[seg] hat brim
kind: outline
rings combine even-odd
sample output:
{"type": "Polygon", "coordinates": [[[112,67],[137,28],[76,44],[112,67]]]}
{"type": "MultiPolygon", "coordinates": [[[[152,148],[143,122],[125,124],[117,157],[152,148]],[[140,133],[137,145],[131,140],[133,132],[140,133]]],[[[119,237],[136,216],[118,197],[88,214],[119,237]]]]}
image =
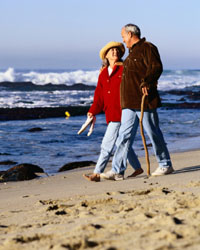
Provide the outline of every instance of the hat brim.
{"type": "Polygon", "coordinates": [[[121,59],[121,56],[122,58],[125,52],[125,48],[123,44],[119,42],[115,42],[113,41],[111,42],[110,42],[103,47],[100,51],[99,55],[102,60],[104,60],[107,53],[109,49],[114,48],[114,47],[119,49],[120,52],[119,59],[121,59]]]}

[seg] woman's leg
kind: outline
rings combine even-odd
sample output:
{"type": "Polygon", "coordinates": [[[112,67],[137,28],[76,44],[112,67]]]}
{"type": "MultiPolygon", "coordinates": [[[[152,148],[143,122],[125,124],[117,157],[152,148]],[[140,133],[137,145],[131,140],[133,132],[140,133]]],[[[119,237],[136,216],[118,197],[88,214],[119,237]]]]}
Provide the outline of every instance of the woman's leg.
{"type": "Polygon", "coordinates": [[[94,171],[94,173],[103,173],[106,166],[108,162],[112,152],[115,145],[116,139],[117,139],[120,126],[120,122],[110,122],[107,127],[104,137],[102,141],[100,154],[95,168],[94,171]]]}

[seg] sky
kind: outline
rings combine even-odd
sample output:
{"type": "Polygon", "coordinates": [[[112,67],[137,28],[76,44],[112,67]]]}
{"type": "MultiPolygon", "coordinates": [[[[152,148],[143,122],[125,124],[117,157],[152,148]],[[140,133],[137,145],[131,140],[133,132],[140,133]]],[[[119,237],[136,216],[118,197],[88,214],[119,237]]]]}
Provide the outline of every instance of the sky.
{"type": "Polygon", "coordinates": [[[200,0],[194,0],[99,0],[0,0],[0,38],[0,69],[6,69],[10,67],[17,69],[96,69],[100,67],[101,63],[99,56],[100,49],[107,43],[111,41],[117,41],[122,42],[121,33],[121,28],[128,23],[133,23],[139,26],[143,37],[157,46],[159,50],[163,64],[164,69],[200,69],[200,0]]]}

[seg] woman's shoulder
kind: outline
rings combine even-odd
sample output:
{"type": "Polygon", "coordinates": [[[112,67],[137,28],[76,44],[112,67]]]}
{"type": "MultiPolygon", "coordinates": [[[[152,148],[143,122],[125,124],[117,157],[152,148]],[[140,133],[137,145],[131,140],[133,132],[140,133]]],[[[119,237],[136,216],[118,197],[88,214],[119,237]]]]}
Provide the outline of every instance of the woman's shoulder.
{"type": "Polygon", "coordinates": [[[107,73],[108,67],[106,66],[102,66],[104,67],[101,67],[99,72],[99,76],[101,76],[107,73]]]}

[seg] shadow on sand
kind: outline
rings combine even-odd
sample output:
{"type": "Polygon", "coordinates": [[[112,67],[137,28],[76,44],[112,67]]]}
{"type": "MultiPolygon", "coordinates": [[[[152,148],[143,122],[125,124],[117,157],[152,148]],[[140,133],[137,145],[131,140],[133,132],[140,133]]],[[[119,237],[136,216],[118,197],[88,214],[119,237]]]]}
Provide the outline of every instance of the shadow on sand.
{"type": "Polygon", "coordinates": [[[198,166],[193,166],[184,168],[179,170],[175,170],[173,173],[174,174],[186,173],[191,172],[200,171],[200,165],[196,165],[198,166]]]}

